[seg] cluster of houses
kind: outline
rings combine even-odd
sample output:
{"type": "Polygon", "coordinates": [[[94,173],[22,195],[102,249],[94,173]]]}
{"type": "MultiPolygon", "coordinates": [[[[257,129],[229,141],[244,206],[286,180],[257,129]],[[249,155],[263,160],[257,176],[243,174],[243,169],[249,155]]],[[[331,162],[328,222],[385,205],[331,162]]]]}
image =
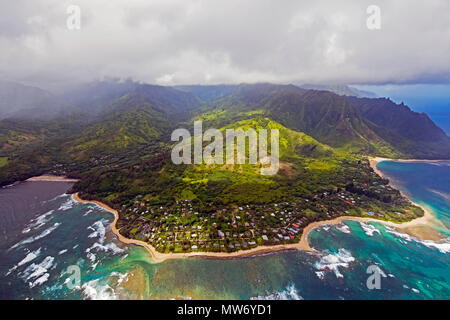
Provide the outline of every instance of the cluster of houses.
{"type": "MultiPolygon", "coordinates": [[[[327,220],[344,215],[387,217],[383,216],[395,208],[404,208],[410,204],[384,180],[367,168],[367,163],[360,163],[365,170],[356,174],[353,183],[343,187],[302,196],[293,201],[267,204],[223,205],[208,204],[208,209],[194,201],[180,200],[168,205],[151,205],[145,196],[139,195],[130,203],[123,206],[118,224],[121,233],[126,236],[148,242],[160,252],[219,251],[235,251],[265,245],[293,243],[299,241],[304,227],[315,221],[327,220]]],[[[404,211],[395,210],[395,215],[401,216],[404,211]]]]}
{"type": "MultiPolygon", "coordinates": [[[[265,244],[281,244],[298,242],[305,226],[314,221],[331,219],[338,216],[354,214],[354,210],[365,203],[364,197],[340,189],[340,192],[325,192],[305,197],[294,202],[288,202],[269,204],[229,205],[204,213],[196,207],[194,202],[187,200],[176,201],[172,206],[152,206],[140,196],[132,204],[122,209],[119,225],[121,233],[130,237],[146,241],[162,252],[211,251],[236,251],[242,249],[247,249],[265,244]]],[[[368,210],[367,215],[375,214],[368,210]]]]}

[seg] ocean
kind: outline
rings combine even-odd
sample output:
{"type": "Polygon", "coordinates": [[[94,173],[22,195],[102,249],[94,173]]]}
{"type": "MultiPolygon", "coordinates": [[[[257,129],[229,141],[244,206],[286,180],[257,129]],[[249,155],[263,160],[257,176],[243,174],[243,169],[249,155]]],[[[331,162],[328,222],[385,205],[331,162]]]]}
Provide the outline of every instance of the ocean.
{"type": "Polygon", "coordinates": [[[434,104],[429,105],[429,102],[417,103],[418,106],[414,107],[413,106],[413,110],[417,112],[423,112],[427,114],[431,118],[435,124],[439,127],[450,137],[450,106],[448,103],[448,99],[445,99],[445,101],[441,101],[434,104]]]}
{"type": "Polygon", "coordinates": [[[379,223],[362,223],[349,220],[335,226],[325,225],[313,230],[309,237],[310,245],[317,250],[317,254],[296,250],[272,253],[253,257],[229,259],[190,258],[170,260],[155,264],[149,253],[140,246],[122,244],[109,229],[114,215],[95,205],[77,203],[66,193],[71,183],[59,182],[27,182],[0,190],[0,230],[2,239],[0,246],[0,299],[450,299],[450,162],[428,163],[404,163],[385,161],[378,164],[378,168],[398,187],[413,200],[430,208],[441,223],[436,226],[447,238],[439,242],[420,240],[379,223]],[[379,282],[373,282],[375,274],[379,282]]]}

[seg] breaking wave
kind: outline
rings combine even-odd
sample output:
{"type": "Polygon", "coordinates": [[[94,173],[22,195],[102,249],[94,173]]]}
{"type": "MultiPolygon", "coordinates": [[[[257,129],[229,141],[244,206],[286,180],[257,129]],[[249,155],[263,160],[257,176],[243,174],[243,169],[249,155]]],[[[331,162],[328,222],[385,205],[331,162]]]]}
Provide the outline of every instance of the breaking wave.
{"type": "Polygon", "coordinates": [[[374,226],[363,222],[359,222],[361,227],[365,233],[365,234],[369,236],[373,236],[376,233],[381,234],[380,230],[379,230],[374,226]]]}
{"type": "Polygon", "coordinates": [[[35,251],[31,252],[29,252],[25,258],[24,258],[16,265],[7,271],[6,275],[8,275],[19,267],[32,261],[39,256],[40,252],[41,252],[41,248],[40,248],[35,251]]]}
{"type": "Polygon", "coordinates": [[[60,211],[66,211],[72,208],[77,203],[71,196],[70,198],[63,203],[62,203],[58,209],[60,211]]]}
{"type": "Polygon", "coordinates": [[[90,238],[94,238],[98,237],[100,242],[103,243],[105,239],[106,230],[104,224],[104,220],[101,220],[94,223],[94,224],[88,227],[88,230],[92,230],[93,232],[87,236],[90,238]]]}
{"type": "Polygon", "coordinates": [[[342,232],[345,233],[350,234],[351,232],[350,227],[343,223],[339,223],[336,227],[337,230],[342,232]]]}
{"type": "Polygon", "coordinates": [[[55,230],[60,224],[61,223],[55,223],[54,225],[49,228],[45,230],[40,234],[38,236],[32,237],[27,238],[17,243],[10,248],[11,249],[9,250],[14,249],[22,245],[31,243],[35,241],[45,237],[55,230]]]}
{"type": "Polygon", "coordinates": [[[21,273],[21,277],[26,281],[28,281],[30,288],[34,287],[34,286],[43,284],[48,280],[49,276],[48,270],[56,267],[56,263],[54,263],[54,257],[48,255],[41,263],[37,264],[33,263],[28,267],[21,273]]]}
{"type": "Polygon", "coordinates": [[[266,294],[267,295],[262,295],[249,298],[252,300],[304,300],[304,299],[298,292],[294,284],[289,284],[284,290],[266,294]]]}
{"type": "Polygon", "coordinates": [[[107,284],[100,284],[100,279],[95,279],[97,280],[92,280],[82,285],[83,294],[85,299],[94,300],[117,300],[118,296],[115,292],[113,288],[107,284]]]}
{"type": "MultiPolygon", "coordinates": [[[[39,227],[41,227],[51,220],[53,218],[48,218],[54,211],[55,210],[51,210],[39,216],[39,217],[32,219],[30,224],[28,224],[27,229],[41,228],[39,227]]],[[[27,233],[23,231],[22,231],[22,233],[27,233]]]]}
{"type": "Polygon", "coordinates": [[[350,264],[356,260],[347,249],[342,248],[336,253],[331,253],[324,256],[319,261],[314,264],[315,268],[320,271],[315,274],[322,280],[324,276],[324,271],[333,271],[337,278],[343,278],[343,276],[339,269],[340,268],[348,268],[350,264]]]}
{"type": "Polygon", "coordinates": [[[106,244],[104,244],[106,236],[106,229],[104,223],[108,223],[108,221],[104,219],[96,222],[92,225],[88,227],[88,230],[92,230],[93,232],[87,236],[90,238],[98,238],[98,242],[96,242],[90,247],[86,249],[87,258],[92,262],[96,261],[96,256],[93,252],[97,251],[110,252],[113,254],[118,254],[124,252],[125,250],[118,247],[115,243],[111,242],[106,244]]]}
{"type": "Polygon", "coordinates": [[[442,253],[449,253],[450,251],[450,237],[448,237],[438,242],[437,242],[430,240],[423,240],[412,236],[405,233],[400,232],[395,229],[391,227],[386,226],[386,231],[391,234],[407,242],[411,242],[413,241],[425,246],[429,248],[434,248],[438,250],[442,253]]]}

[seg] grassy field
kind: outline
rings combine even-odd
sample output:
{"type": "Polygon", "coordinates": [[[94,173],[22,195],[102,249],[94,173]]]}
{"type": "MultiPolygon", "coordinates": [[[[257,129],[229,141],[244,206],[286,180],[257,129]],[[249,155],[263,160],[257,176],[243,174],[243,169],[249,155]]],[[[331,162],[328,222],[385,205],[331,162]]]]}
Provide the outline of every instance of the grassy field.
{"type": "Polygon", "coordinates": [[[8,158],[6,157],[0,157],[0,167],[2,167],[6,165],[8,161],[8,158]]]}

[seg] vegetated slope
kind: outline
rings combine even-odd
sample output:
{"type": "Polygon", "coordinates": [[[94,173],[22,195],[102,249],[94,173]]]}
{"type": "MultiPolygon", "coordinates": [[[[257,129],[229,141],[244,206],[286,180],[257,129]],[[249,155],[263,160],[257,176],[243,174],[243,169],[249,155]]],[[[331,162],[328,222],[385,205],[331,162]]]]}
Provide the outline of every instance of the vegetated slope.
{"type": "Polygon", "coordinates": [[[361,151],[367,154],[396,154],[391,145],[379,137],[369,126],[358,110],[344,98],[327,91],[307,90],[291,85],[256,84],[258,85],[241,85],[230,95],[222,99],[217,100],[213,109],[208,110],[198,117],[208,121],[213,121],[217,124],[225,123],[227,119],[238,120],[258,113],[263,114],[289,128],[306,133],[319,141],[328,145],[353,151],[361,151]]]}
{"type": "Polygon", "coordinates": [[[375,98],[376,94],[372,92],[357,89],[353,87],[346,85],[328,85],[308,84],[304,84],[299,87],[306,89],[320,90],[324,90],[332,92],[342,96],[351,96],[358,97],[375,98]]]}
{"type": "Polygon", "coordinates": [[[15,118],[0,120],[0,154],[10,155],[20,151],[24,148],[26,148],[33,144],[37,144],[47,139],[51,139],[65,137],[69,137],[80,131],[84,124],[84,117],[78,116],[65,117],[52,120],[40,120],[18,119],[15,118]]]}
{"type": "Polygon", "coordinates": [[[223,84],[225,85],[192,85],[178,86],[174,86],[175,89],[183,91],[192,93],[204,102],[208,103],[228,95],[235,91],[238,85],[229,85],[223,84]]]}
{"type": "Polygon", "coordinates": [[[54,118],[58,115],[66,110],[66,104],[56,96],[49,92],[36,87],[28,86],[17,83],[0,81],[0,120],[11,117],[25,119],[37,119],[41,120],[54,118]]]}
{"type": "Polygon", "coordinates": [[[186,92],[169,87],[144,84],[139,86],[133,91],[130,93],[129,97],[125,97],[125,102],[129,99],[132,101],[141,101],[149,104],[156,110],[163,112],[171,116],[184,111],[188,111],[200,106],[202,104],[200,99],[194,95],[188,92],[186,92]]]}
{"type": "MultiPolygon", "coordinates": [[[[262,129],[273,129],[278,129],[280,134],[280,164],[278,174],[271,176],[260,175],[261,162],[256,165],[248,163],[249,147],[246,147],[246,164],[227,164],[225,160],[225,154],[226,145],[224,144],[223,163],[187,165],[174,165],[171,161],[168,153],[161,153],[159,157],[144,159],[135,165],[117,170],[102,171],[99,175],[95,174],[87,176],[77,186],[75,190],[83,190],[100,197],[107,197],[108,201],[115,203],[120,203],[140,194],[146,194],[148,200],[152,203],[169,203],[176,200],[197,199],[203,203],[219,203],[250,202],[261,203],[279,200],[288,195],[294,184],[298,190],[314,190],[319,185],[329,187],[336,180],[340,172],[339,155],[330,147],[322,144],[303,133],[291,130],[267,118],[257,117],[250,120],[244,120],[228,124],[220,129],[225,136],[226,129],[254,129],[258,132],[262,129]],[[93,181],[102,181],[100,188],[96,189],[92,188],[93,181]],[[314,176],[318,180],[311,180],[306,176],[314,176]],[[110,184],[115,185],[118,189],[111,189],[110,184]],[[298,179],[300,174],[303,179],[298,179]],[[151,172],[147,171],[151,167],[151,172]]],[[[269,155],[272,150],[269,142],[268,151],[269,155]]]]}
{"type": "Polygon", "coordinates": [[[124,81],[114,80],[107,80],[103,81],[97,81],[79,85],[61,94],[60,98],[82,111],[88,111],[91,115],[96,113],[103,106],[109,104],[128,93],[137,87],[139,83],[129,80],[124,81]]]}
{"type": "Polygon", "coordinates": [[[450,139],[441,128],[435,125],[433,121],[424,113],[418,113],[413,111],[403,103],[397,104],[389,99],[383,98],[374,99],[347,97],[348,101],[354,105],[360,111],[363,116],[375,125],[371,126],[374,131],[381,137],[396,147],[402,153],[407,157],[413,157],[433,159],[446,159],[450,158],[450,139]]]}
{"type": "Polygon", "coordinates": [[[91,114],[88,108],[81,114],[44,121],[6,120],[0,121],[0,157],[7,157],[9,161],[1,167],[0,180],[3,184],[45,171],[82,177],[107,170],[119,172],[124,167],[137,165],[141,162],[166,154],[171,148],[170,134],[174,128],[183,127],[191,130],[194,120],[203,120],[203,128],[226,128],[232,126],[280,126],[285,134],[280,137],[282,146],[285,138],[298,134],[309,137],[319,144],[311,145],[288,144],[283,150],[283,157],[290,153],[294,160],[299,158],[298,151],[303,152],[302,161],[339,154],[348,156],[352,153],[392,157],[429,158],[450,158],[448,137],[425,115],[414,113],[405,106],[399,106],[382,99],[363,99],[339,96],[329,91],[307,90],[291,85],[260,84],[231,86],[191,86],[178,89],[160,86],[130,84],[131,89],[120,97],[99,106],[91,114]],[[204,96],[203,100],[191,92],[204,96]]]}
{"type": "Polygon", "coordinates": [[[77,157],[100,153],[132,151],[136,148],[151,144],[167,142],[170,132],[174,127],[177,120],[183,118],[191,110],[201,104],[195,96],[175,89],[160,86],[140,85],[127,94],[108,105],[104,106],[96,121],[90,125],[77,136],[66,144],[69,153],[77,153],[77,157]]]}
{"type": "Polygon", "coordinates": [[[230,119],[235,121],[256,113],[263,114],[289,128],[304,132],[319,141],[334,147],[356,152],[362,152],[366,154],[390,157],[421,158],[450,158],[449,137],[424,114],[417,114],[405,106],[397,105],[385,99],[377,99],[346,97],[339,96],[329,91],[307,90],[290,85],[256,84],[258,85],[241,85],[229,95],[215,101],[212,109],[205,109],[199,118],[220,125],[230,119]]]}
{"type": "MultiPolygon", "coordinates": [[[[10,120],[5,120],[3,140],[11,142],[13,138],[24,145],[17,152],[17,156],[11,157],[6,166],[2,167],[0,180],[10,182],[14,179],[22,179],[32,175],[47,171],[58,173],[77,175],[87,172],[96,167],[109,168],[116,168],[125,164],[133,163],[144,157],[155,156],[167,148],[171,130],[173,130],[177,119],[187,116],[189,110],[201,104],[197,98],[190,94],[170,88],[158,86],[140,85],[127,94],[117,99],[113,102],[100,107],[99,111],[91,116],[87,114],[81,118],[81,123],[73,121],[70,126],[65,126],[66,121],[72,121],[67,118],[61,118],[55,121],[56,128],[73,128],[59,135],[48,134],[53,127],[48,123],[29,123],[23,127],[23,131],[17,133],[11,127],[22,128],[12,124],[10,120]],[[10,126],[5,125],[10,122],[10,126]]],[[[2,127],[0,122],[0,134],[2,127]]]]}
{"type": "MultiPolygon", "coordinates": [[[[227,129],[242,130],[254,129],[259,136],[259,129],[267,129],[270,136],[270,129],[279,129],[279,154],[280,160],[279,171],[273,176],[260,175],[261,164],[258,158],[258,165],[248,164],[249,150],[249,145],[246,146],[246,164],[227,164],[225,160],[225,144],[223,164],[211,164],[191,165],[187,166],[181,177],[179,184],[173,192],[176,199],[191,199],[198,198],[203,202],[217,202],[217,198],[223,203],[244,202],[265,202],[276,201],[282,198],[284,194],[288,193],[288,180],[300,184],[307,181],[300,182],[298,177],[311,169],[320,167],[323,172],[335,169],[337,165],[333,149],[300,132],[289,129],[274,121],[267,118],[257,116],[253,118],[228,124],[220,129],[225,138],[227,129]]],[[[269,138],[267,150],[269,154],[273,151],[269,138]]]]}

